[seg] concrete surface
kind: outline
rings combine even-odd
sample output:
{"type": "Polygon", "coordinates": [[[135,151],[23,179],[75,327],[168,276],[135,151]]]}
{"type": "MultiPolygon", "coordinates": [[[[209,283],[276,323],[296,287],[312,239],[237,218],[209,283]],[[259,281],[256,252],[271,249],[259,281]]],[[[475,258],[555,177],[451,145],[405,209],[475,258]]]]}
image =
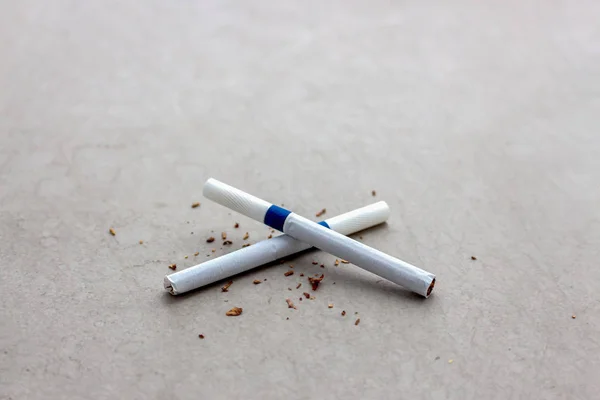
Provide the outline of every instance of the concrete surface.
{"type": "Polygon", "coordinates": [[[596,1],[424,1],[387,2],[73,1],[2,1],[0,4],[0,399],[593,399],[599,393],[600,180],[600,3],[596,1]],[[329,216],[383,199],[393,208],[389,225],[363,233],[363,241],[438,274],[435,294],[426,302],[351,265],[334,266],[334,257],[316,251],[291,260],[298,274],[284,278],[285,266],[271,266],[235,278],[229,293],[221,293],[219,284],[177,299],[163,292],[162,279],[170,262],[182,269],[230,250],[207,244],[206,237],[226,230],[238,249],[247,230],[253,242],[266,238],[268,229],[201,199],[201,184],[210,175],[309,216],[325,206],[329,216]],[[327,276],[314,301],[300,301],[299,273],[322,273],[327,276]],[[224,316],[232,306],[244,307],[240,318],[224,316]],[[286,297],[295,299],[299,310],[287,309],[286,297]],[[254,278],[269,279],[263,285],[251,285],[254,278]],[[325,270],[311,264],[313,259],[326,264],[325,270]]]}

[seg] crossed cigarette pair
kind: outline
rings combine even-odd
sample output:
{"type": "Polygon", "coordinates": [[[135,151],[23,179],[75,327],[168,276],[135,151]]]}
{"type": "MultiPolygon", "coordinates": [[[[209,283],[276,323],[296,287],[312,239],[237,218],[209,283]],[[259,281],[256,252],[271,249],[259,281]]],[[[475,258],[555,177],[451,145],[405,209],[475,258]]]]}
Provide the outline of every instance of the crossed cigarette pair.
{"type": "Polygon", "coordinates": [[[435,282],[435,275],[345,236],[376,225],[385,222],[389,215],[389,206],[382,201],[318,223],[309,220],[290,211],[267,202],[210,177],[204,185],[203,193],[205,197],[241,214],[265,224],[286,234],[270,240],[266,240],[182,271],[164,277],[164,286],[171,294],[176,295],[198,288],[310,248],[315,247],[348,261],[364,269],[425,297],[431,295],[435,282]]]}

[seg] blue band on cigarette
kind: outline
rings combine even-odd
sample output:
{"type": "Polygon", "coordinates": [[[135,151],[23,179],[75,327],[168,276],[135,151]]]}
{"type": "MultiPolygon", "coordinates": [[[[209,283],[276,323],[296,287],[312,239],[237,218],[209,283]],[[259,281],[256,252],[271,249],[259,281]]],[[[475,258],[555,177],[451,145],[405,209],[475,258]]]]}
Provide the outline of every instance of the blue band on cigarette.
{"type": "Polygon", "coordinates": [[[275,205],[271,205],[267,211],[264,218],[264,223],[269,226],[280,231],[283,231],[283,226],[288,215],[292,212],[283,208],[282,208],[275,205]]]}
{"type": "MultiPolygon", "coordinates": [[[[290,211],[275,205],[271,205],[267,211],[264,218],[264,223],[269,226],[280,231],[283,231],[283,226],[288,215],[292,213],[290,211]]],[[[329,229],[330,227],[325,220],[317,223],[329,229]]]]}

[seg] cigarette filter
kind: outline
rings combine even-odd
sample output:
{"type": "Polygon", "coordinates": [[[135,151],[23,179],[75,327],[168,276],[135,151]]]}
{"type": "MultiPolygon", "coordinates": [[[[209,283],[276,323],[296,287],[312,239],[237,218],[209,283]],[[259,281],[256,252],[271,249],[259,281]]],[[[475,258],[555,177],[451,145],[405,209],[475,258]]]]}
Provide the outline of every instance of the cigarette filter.
{"type": "MultiPolygon", "coordinates": [[[[282,235],[272,239],[262,241],[253,245],[178,272],[165,276],[164,281],[164,288],[172,294],[177,295],[186,292],[252,269],[259,266],[296,253],[311,248],[311,245],[299,241],[287,235],[282,235]]],[[[379,224],[386,221],[390,212],[389,208],[385,201],[381,201],[326,220],[319,223],[323,226],[336,231],[343,235],[348,235],[379,224]]]]}
{"type": "Polygon", "coordinates": [[[203,191],[204,196],[222,205],[283,232],[298,240],[311,245],[352,263],[366,270],[391,281],[425,297],[429,296],[435,284],[435,275],[343,235],[282,208],[211,178],[205,183],[203,191]]]}

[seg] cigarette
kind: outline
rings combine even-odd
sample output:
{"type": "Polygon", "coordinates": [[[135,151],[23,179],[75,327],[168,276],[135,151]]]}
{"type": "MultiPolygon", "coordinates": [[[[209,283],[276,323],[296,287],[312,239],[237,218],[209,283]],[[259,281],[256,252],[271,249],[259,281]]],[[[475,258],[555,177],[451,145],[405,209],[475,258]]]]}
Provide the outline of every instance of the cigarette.
{"type": "MultiPolygon", "coordinates": [[[[263,241],[178,272],[165,276],[164,281],[164,288],[174,295],[178,295],[249,270],[276,260],[311,248],[311,245],[301,242],[287,235],[282,235],[275,238],[263,241]]],[[[390,212],[388,205],[383,201],[375,203],[326,220],[319,223],[343,235],[348,235],[382,223],[388,219],[390,212]]]]}
{"type": "Polygon", "coordinates": [[[283,208],[270,203],[211,178],[205,184],[203,190],[204,196],[228,208],[285,233],[290,236],[352,263],[366,270],[427,298],[431,293],[435,284],[435,275],[343,235],[315,222],[309,220],[283,208]]]}

